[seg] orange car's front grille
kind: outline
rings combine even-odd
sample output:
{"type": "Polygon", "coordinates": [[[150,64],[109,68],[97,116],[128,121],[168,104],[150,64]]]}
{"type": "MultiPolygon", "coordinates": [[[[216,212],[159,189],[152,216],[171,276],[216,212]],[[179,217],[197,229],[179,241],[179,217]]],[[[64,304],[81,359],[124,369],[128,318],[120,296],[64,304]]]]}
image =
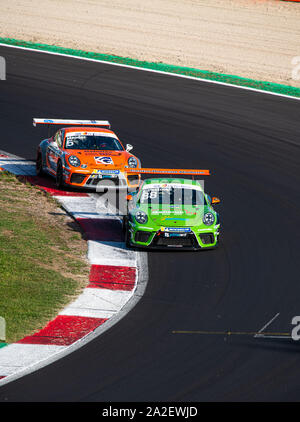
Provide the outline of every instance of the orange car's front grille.
{"type": "Polygon", "coordinates": [[[71,175],[70,182],[70,183],[81,184],[84,180],[86,178],[86,174],[74,173],[71,175]]]}

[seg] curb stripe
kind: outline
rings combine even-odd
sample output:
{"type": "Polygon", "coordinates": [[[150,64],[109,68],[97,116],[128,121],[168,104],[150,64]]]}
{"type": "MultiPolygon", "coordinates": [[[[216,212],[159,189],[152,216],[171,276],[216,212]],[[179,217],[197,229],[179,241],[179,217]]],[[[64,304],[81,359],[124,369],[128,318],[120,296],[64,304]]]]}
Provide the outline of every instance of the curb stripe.
{"type": "Polygon", "coordinates": [[[110,241],[120,242],[124,241],[124,235],[122,231],[120,221],[113,219],[101,219],[77,218],[77,221],[85,233],[87,240],[110,241]]]}
{"type": "Polygon", "coordinates": [[[137,275],[137,271],[135,267],[117,267],[106,265],[92,265],[91,267],[88,288],[102,288],[116,290],[122,290],[129,291],[134,289],[137,275]]]}
{"type": "Polygon", "coordinates": [[[1,376],[7,376],[15,374],[17,372],[35,364],[36,363],[44,360],[60,352],[66,348],[61,346],[49,345],[20,344],[14,343],[3,349],[2,348],[0,355],[1,359],[0,364],[0,370],[1,376]]]}
{"type": "Polygon", "coordinates": [[[106,221],[111,220],[115,220],[120,221],[120,216],[116,215],[117,211],[116,209],[112,209],[112,207],[106,207],[100,197],[89,193],[88,197],[84,198],[84,199],[71,196],[64,196],[56,195],[55,197],[63,206],[76,220],[83,219],[103,219],[106,221]]]}
{"type": "Polygon", "coordinates": [[[121,267],[120,266],[136,267],[136,252],[126,249],[125,242],[102,242],[90,240],[88,242],[88,258],[92,266],[93,265],[105,265],[121,267]]]}
{"type": "Polygon", "coordinates": [[[49,322],[43,329],[31,336],[28,336],[17,342],[17,344],[33,344],[52,345],[67,346],[73,343],[89,333],[106,321],[104,318],[94,318],[78,316],[58,315],[54,320],[49,322]]]}
{"type": "Polygon", "coordinates": [[[82,316],[86,317],[108,319],[116,313],[120,311],[132,295],[132,291],[127,291],[104,289],[86,288],[81,295],[79,295],[77,299],[59,313],[59,315],[78,316],[82,316]]]}
{"type": "Polygon", "coordinates": [[[122,314],[122,310],[134,295],[138,280],[138,253],[127,249],[123,237],[121,219],[116,208],[107,205],[99,195],[88,194],[83,192],[69,192],[57,190],[53,181],[35,176],[35,166],[29,161],[13,155],[9,155],[0,159],[0,164],[5,166],[5,170],[15,174],[25,181],[52,195],[60,204],[78,223],[86,234],[88,249],[87,257],[91,265],[90,270],[89,283],[80,295],[41,330],[5,347],[0,347],[0,380],[7,377],[4,383],[9,382],[50,362],[59,359],[59,355],[64,354],[76,342],[83,339],[101,326],[112,317],[117,317],[122,314]]]}
{"type": "Polygon", "coordinates": [[[29,183],[48,193],[53,196],[57,195],[61,196],[82,197],[86,197],[90,196],[86,193],[82,192],[73,192],[61,190],[56,188],[55,184],[52,180],[48,180],[46,177],[44,178],[36,176],[22,176],[21,178],[26,180],[29,183]]]}

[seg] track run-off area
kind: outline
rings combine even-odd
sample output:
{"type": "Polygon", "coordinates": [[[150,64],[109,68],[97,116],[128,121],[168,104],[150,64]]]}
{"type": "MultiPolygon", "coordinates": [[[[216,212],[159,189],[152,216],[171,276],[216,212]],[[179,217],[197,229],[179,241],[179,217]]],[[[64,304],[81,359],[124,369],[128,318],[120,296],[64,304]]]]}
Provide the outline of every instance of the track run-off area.
{"type": "Polygon", "coordinates": [[[299,159],[299,101],[293,99],[226,86],[87,61],[0,46],[0,53],[7,61],[7,80],[0,83],[0,111],[1,134],[0,149],[28,159],[34,159],[37,144],[46,136],[43,128],[32,128],[32,117],[95,119],[108,119],[122,142],[132,144],[144,167],[191,168],[208,168],[212,175],[205,179],[205,192],[222,198],[218,210],[221,216],[221,240],[218,250],[196,252],[156,251],[148,253],[149,282],[142,298],[124,318],[83,347],[41,369],[0,387],[0,401],[281,401],[298,400],[300,392],[299,343],[291,338],[293,316],[300,315],[299,260],[300,184],[299,159]]]}

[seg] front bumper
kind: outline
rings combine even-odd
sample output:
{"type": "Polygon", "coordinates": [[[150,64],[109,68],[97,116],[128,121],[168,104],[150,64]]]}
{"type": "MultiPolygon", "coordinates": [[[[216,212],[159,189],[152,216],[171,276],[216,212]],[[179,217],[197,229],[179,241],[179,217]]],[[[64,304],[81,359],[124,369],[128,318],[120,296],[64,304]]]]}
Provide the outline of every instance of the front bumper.
{"type": "Polygon", "coordinates": [[[176,249],[193,250],[210,249],[217,246],[219,238],[219,225],[210,227],[206,230],[196,231],[191,230],[187,232],[166,232],[161,230],[153,231],[140,226],[136,227],[132,225],[129,229],[129,238],[128,240],[131,246],[152,249],[176,249]]]}
{"type": "Polygon", "coordinates": [[[71,172],[64,170],[64,179],[65,184],[78,188],[99,189],[110,189],[114,190],[121,189],[125,189],[134,190],[138,188],[140,184],[141,176],[139,175],[128,175],[124,172],[118,171],[112,171],[105,174],[98,173],[94,172],[85,172],[81,171],[71,172]]]}

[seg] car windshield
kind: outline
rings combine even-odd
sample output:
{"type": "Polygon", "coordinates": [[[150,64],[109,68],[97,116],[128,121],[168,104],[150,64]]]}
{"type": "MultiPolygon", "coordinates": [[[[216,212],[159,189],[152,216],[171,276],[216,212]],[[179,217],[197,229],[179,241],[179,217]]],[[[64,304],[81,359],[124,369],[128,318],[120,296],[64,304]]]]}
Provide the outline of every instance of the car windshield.
{"type": "Polygon", "coordinates": [[[204,194],[201,190],[189,188],[184,188],[180,187],[176,188],[173,187],[169,188],[156,188],[148,187],[142,191],[140,199],[141,204],[161,205],[207,205],[204,194]]]}
{"type": "Polygon", "coordinates": [[[99,133],[91,133],[87,134],[77,133],[73,133],[66,136],[65,147],[67,149],[93,150],[109,150],[118,151],[123,150],[122,146],[116,138],[108,136],[99,135],[99,133]]]}

